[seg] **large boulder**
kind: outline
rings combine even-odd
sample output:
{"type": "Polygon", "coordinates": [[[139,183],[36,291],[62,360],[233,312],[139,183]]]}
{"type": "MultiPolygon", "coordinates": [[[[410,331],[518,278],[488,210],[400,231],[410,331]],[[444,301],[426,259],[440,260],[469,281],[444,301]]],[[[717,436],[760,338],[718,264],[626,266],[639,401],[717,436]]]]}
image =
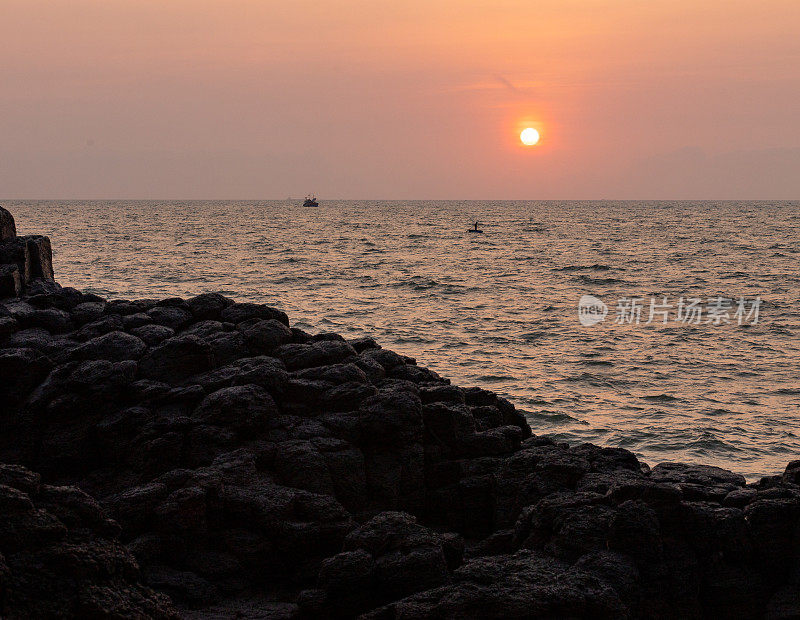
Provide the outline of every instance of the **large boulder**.
{"type": "Polygon", "coordinates": [[[76,325],[83,325],[99,319],[104,314],[106,307],[105,302],[82,302],[73,307],[70,313],[72,321],[76,325]]]}
{"type": "Polygon", "coordinates": [[[113,331],[104,335],[94,338],[71,350],[69,355],[72,360],[91,360],[100,359],[112,361],[135,360],[142,356],[146,349],[146,344],[136,336],[119,331],[113,331]]]}
{"type": "Polygon", "coordinates": [[[217,293],[204,293],[196,296],[187,300],[187,306],[193,315],[195,320],[201,321],[204,320],[217,320],[224,309],[231,305],[233,301],[217,293]]]}
{"type": "Polygon", "coordinates": [[[357,355],[355,350],[347,343],[342,341],[319,341],[306,344],[284,344],[275,350],[274,355],[282,360],[290,371],[341,363],[357,355]]]}
{"type": "Polygon", "coordinates": [[[179,383],[194,375],[210,370],[214,363],[213,354],[210,346],[195,336],[188,335],[170,338],[147,352],[141,359],[139,363],[139,372],[142,377],[170,383],[179,383]]]}
{"type": "Polygon", "coordinates": [[[255,319],[239,324],[239,329],[241,330],[246,342],[255,353],[266,353],[270,352],[279,346],[290,342],[292,338],[292,333],[288,326],[278,320],[272,319],[263,320],[261,319],[255,319]]]}
{"type": "Polygon", "coordinates": [[[52,252],[49,238],[37,235],[18,237],[4,241],[0,241],[0,264],[11,265],[16,265],[22,284],[26,289],[37,279],[53,282],[54,276],[52,264],[52,252]]]}
{"type": "Polygon", "coordinates": [[[16,238],[16,227],[14,219],[11,213],[3,207],[0,207],[0,242],[9,241],[16,238]]]}
{"type": "Polygon", "coordinates": [[[238,385],[221,389],[205,397],[193,414],[194,418],[205,424],[227,428],[237,431],[254,431],[264,427],[270,419],[278,414],[277,406],[269,393],[263,388],[257,385],[238,385]]]}
{"type": "Polygon", "coordinates": [[[265,320],[274,319],[282,323],[288,327],[289,323],[287,315],[283,312],[274,308],[258,304],[250,303],[232,303],[223,309],[219,315],[220,320],[237,324],[250,319],[258,319],[265,320]]]}
{"type": "Polygon", "coordinates": [[[36,281],[44,282],[54,285],[54,276],[52,262],[52,251],[49,238],[39,235],[17,236],[16,227],[13,216],[4,208],[0,207],[0,298],[20,296],[30,289],[36,281]]]}
{"type": "Polygon", "coordinates": [[[189,310],[181,307],[171,306],[163,306],[159,305],[147,311],[146,314],[154,323],[176,330],[181,328],[189,323],[192,319],[192,315],[189,310]]]}
{"type": "Polygon", "coordinates": [[[52,251],[49,237],[38,235],[29,235],[20,239],[25,239],[27,245],[30,258],[30,280],[41,279],[48,282],[54,282],[54,274],[52,262],[52,251]]]}
{"type": "Polygon", "coordinates": [[[288,382],[289,377],[282,362],[277,359],[266,356],[257,356],[255,357],[244,357],[229,364],[192,378],[192,381],[201,385],[209,391],[213,391],[223,387],[248,384],[258,385],[266,389],[274,396],[282,393],[288,382]]]}

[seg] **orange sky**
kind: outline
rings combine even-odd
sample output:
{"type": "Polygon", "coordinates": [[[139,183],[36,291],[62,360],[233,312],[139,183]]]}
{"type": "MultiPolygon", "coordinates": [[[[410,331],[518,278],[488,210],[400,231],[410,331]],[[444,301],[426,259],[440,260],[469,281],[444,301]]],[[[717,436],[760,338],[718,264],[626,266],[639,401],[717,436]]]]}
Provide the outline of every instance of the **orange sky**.
{"type": "Polygon", "coordinates": [[[312,191],[324,197],[373,198],[800,198],[800,2],[796,0],[539,0],[337,0],[0,0],[0,198],[282,198],[312,191]],[[522,148],[517,135],[527,121],[539,128],[543,139],[538,147],[522,148]]]}

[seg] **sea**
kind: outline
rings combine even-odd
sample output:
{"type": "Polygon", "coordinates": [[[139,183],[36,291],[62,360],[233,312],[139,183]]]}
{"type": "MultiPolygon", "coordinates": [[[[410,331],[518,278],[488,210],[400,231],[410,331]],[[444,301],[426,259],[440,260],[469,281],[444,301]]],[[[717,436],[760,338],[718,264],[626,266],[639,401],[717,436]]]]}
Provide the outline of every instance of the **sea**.
{"type": "Polygon", "coordinates": [[[16,218],[19,234],[48,234],[53,243],[55,276],[60,283],[113,298],[159,298],[217,291],[237,300],[266,303],[287,311],[293,326],[312,332],[336,332],[349,337],[372,336],[383,346],[412,357],[460,386],[481,386],[507,398],[525,413],[534,433],[574,444],[585,442],[627,448],[651,466],[668,460],[716,465],[745,475],[750,480],[782,472],[787,462],[800,456],[800,202],[709,202],[621,201],[578,202],[322,200],[318,208],[303,208],[297,199],[272,201],[2,201],[16,218]],[[477,221],[482,233],[468,232],[477,221]]]}

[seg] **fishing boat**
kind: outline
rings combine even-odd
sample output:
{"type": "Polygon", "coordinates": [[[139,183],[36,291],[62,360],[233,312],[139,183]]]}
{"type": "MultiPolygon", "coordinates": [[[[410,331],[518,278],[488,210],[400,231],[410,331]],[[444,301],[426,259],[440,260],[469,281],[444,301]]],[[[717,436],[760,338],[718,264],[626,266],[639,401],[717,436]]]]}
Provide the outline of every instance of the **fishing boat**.
{"type": "Polygon", "coordinates": [[[319,205],[318,201],[314,195],[309,195],[305,197],[303,205],[305,207],[318,207],[319,205]]]}

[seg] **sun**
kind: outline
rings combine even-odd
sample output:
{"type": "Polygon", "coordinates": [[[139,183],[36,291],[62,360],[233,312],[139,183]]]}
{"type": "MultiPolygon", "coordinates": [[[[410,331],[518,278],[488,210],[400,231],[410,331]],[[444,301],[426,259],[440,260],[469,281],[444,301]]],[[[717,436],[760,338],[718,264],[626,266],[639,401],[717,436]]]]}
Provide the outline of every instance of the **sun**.
{"type": "Polygon", "coordinates": [[[537,144],[540,139],[540,135],[538,131],[532,127],[528,127],[523,130],[520,134],[520,139],[523,144],[527,146],[532,146],[537,144]]]}

